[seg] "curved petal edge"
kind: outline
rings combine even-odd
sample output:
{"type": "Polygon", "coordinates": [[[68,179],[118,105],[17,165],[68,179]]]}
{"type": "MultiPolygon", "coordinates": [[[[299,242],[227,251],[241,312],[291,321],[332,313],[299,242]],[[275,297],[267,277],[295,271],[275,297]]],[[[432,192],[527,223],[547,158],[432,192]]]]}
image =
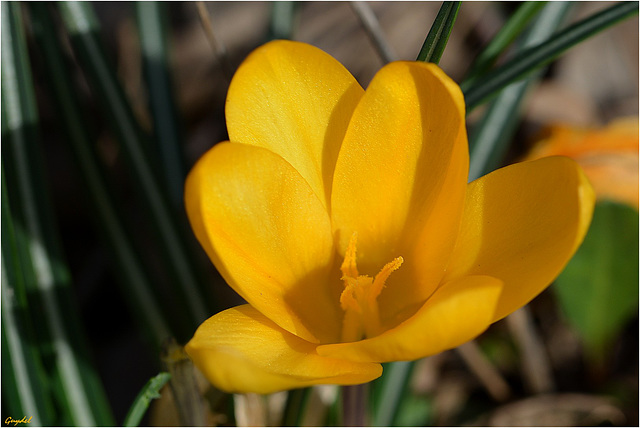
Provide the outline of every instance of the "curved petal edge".
{"type": "Polygon", "coordinates": [[[266,149],[243,144],[219,143],[203,155],[188,175],[185,190],[185,201],[188,216],[196,236],[227,283],[247,301],[283,328],[307,340],[316,342],[336,340],[340,333],[339,282],[332,287],[327,285],[334,254],[329,217],[321,202],[294,168],[281,157],[266,149]]]}
{"type": "Polygon", "coordinates": [[[219,313],[208,319],[199,327],[191,341],[185,346],[185,350],[194,363],[207,379],[223,391],[234,393],[257,393],[266,394],[287,389],[300,388],[318,384],[329,384],[350,385],[368,382],[380,376],[382,372],[381,364],[355,362],[321,356],[316,353],[316,345],[306,341],[280,328],[250,305],[242,305],[219,313]]]}
{"type": "Polygon", "coordinates": [[[569,158],[556,156],[507,166],[469,183],[460,233],[445,277],[450,279],[468,275],[490,275],[504,281],[504,290],[498,303],[494,317],[495,322],[525,305],[547,287],[562,271],[581,243],[590,225],[596,196],[588,180],[577,163],[569,158]]]}
{"type": "Polygon", "coordinates": [[[323,203],[328,204],[336,159],[350,118],[364,91],[348,70],[338,61],[320,49],[304,43],[284,40],[276,40],[259,47],[248,56],[237,70],[230,85],[225,108],[226,123],[231,141],[267,148],[287,160],[304,178],[323,203]]]}
{"type": "Polygon", "coordinates": [[[396,327],[376,337],[355,342],[326,345],[320,345],[317,350],[318,354],[325,356],[364,362],[414,360],[454,348],[478,336],[491,324],[494,311],[502,289],[502,282],[498,279],[486,276],[469,276],[454,280],[442,285],[413,316],[396,327]]]}

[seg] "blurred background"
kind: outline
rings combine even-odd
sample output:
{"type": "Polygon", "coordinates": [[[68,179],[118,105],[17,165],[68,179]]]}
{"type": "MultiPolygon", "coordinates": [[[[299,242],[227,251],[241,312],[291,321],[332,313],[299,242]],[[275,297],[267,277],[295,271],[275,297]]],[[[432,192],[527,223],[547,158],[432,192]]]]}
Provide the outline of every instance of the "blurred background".
{"type": "MultiPolygon", "coordinates": [[[[436,2],[373,2],[362,5],[343,2],[112,2],[32,5],[2,2],[2,58],[3,275],[2,420],[16,416],[13,383],[19,360],[5,316],[14,313],[32,372],[43,382],[41,394],[52,425],[77,424],[64,411],[75,398],[59,399],[67,375],[59,357],[61,336],[69,338],[87,389],[106,403],[114,424],[121,424],[140,389],[171,360],[169,335],[182,345],[205,317],[241,301],[224,283],[193,238],[182,208],[182,184],[191,165],[215,143],[227,139],[223,105],[232,73],[251,50],[273,38],[289,38],[313,44],[337,58],[364,87],[387,59],[415,60],[441,4],[436,2]],[[377,19],[386,47],[386,60],[362,23],[370,13],[377,19]],[[48,257],[25,256],[30,229],[39,231],[48,257]],[[39,291],[28,283],[48,266],[53,279],[39,291]],[[11,288],[23,277],[24,291],[11,288]]],[[[401,425],[638,425],[638,19],[636,15],[574,47],[538,75],[511,113],[517,121],[503,133],[506,141],[490,169],[543,153],[570,154],[607,177],[624,176],[601,185],[606,188],[631,187],[623,196],[603,197],[584,247],[560,279],[521,312],[493,326],[472,345],[422,360],[414,365],[393,423],[401,425]],[[632,118],[612,132],[608,125],[621,118],[632,118]],[[580,138],[591,138],[592,144],[573,146],[580,138]]],[[[463,2],[440,65],[456,82],[464,79],[480,52],[518,9],[521,3],[463,2]]],[[[585,2],[568,6],[561,28],[611,6],[608,2],[585,2]]],[[[170,401],[146,415],[143,424],[171,424],[179,421],[170,401]]],[[[211,423],[243,423],[237,402],[234,418],[229,406],[210,410],[211,423]]],[[[485,104],[467,116],[471,138],[488,111],[485,104]]],[[[278,419],[256,419],[245,423],[282,424],[278,419]]],[[[320,417],[309,424],[324,425],[332,421],[320,417]]]]}

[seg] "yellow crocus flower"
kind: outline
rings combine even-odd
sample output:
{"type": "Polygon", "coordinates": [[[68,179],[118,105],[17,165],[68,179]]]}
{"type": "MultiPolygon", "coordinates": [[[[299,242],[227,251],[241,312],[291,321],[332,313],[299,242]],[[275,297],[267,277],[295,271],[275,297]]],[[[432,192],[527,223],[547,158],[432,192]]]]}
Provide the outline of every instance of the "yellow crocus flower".
{"type": "Polygon", "coordinates": [[[188,176],[185,193],[187,214],[198,239],[226,282],[249,303],[215,314],[200,326],[184,349],[209,380],[224,391],[266,393],[324,383],[348,385],[369,382],[382,374],[381,362],[416,359],[456,347],[480,334],[491,324],[529,302],[559,274],[582,240],[591,218],[594,201],[593,191],[577,164],[567,158],[555,157],[512,165],[467,184],[468,153],[463,96],[457,84],[435,65],[419,62],[394,62],[380,69],[365,92],[347,70],[331,56],[308,44],[276,40],[257,49],[241,64],[230,85],[226,105],[226,118],[230,142],[218,143],[199,160],[188,176]]]}

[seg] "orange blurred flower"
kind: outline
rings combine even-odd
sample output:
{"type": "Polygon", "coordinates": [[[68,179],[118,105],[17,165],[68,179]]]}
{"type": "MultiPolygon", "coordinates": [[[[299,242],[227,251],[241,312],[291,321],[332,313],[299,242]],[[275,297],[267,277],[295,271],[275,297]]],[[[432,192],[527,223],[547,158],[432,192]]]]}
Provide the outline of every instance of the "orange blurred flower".
{"type": "Polygon", "coordinates": [[[617,201],[633,206],[637,211],[639,204],[639,124],[637,118],[622,118],[614,121],[604,128],[579,128],[566,125],[556,125],[551,127],[549,136],[536,144],[525,160],[533,160],[548,156],[560,155],[572,158],[578,162],[591,182],[598,198],[617,201]]]}

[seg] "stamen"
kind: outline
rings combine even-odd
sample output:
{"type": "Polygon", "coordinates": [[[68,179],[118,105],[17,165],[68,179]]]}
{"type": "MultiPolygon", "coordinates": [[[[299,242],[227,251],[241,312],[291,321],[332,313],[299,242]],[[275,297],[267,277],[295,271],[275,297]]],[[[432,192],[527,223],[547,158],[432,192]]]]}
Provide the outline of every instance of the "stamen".
{"type": "Polygon", "coordinates": [[[357,278],[343,277],[343,279],[345,282],[345,288],[340,296],[340,300],[341,306],[344,311],[353,310],[360,314],[362,313],[362,309],[355,295],[356,289],[358,282],[357,278]]]}
{"type": "Polygon", "coordinates": [[[343,281],[345,277],[358,278],[358,272],[356,264],[356,254],[357,236],[357,232],[354,232],[351,237],[348,245],[346,251],[344,260],[341,266],[341,271],[343,275],[343,281]]]}
{"type": "Polygon", "coordinates": [[[356,263],[356,255],[357,233],[354,232],[347,247],[344,260],[341,266],[342,278],[345,287],[340,297],[341,308],[345,311],[342,335],[343,342],[357,341],[365,337],[373,337],[381,333],[381,327],[377,298],[381,293],[390,274],[401,266],[404,258],[399,257],[385,265],[375,278],[364,275],[359,275],[356,263]]]}
{"type": "Polygon", "coordinates": [[[370,294],[376,297],[381,293],[386,281],[392,272],[400,268],[403,262],[404,261],[402,257],[397,257],[392,261],[386,264],[378,274],[375,278],[373,284],[372,289],[370,294]]]}

